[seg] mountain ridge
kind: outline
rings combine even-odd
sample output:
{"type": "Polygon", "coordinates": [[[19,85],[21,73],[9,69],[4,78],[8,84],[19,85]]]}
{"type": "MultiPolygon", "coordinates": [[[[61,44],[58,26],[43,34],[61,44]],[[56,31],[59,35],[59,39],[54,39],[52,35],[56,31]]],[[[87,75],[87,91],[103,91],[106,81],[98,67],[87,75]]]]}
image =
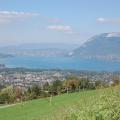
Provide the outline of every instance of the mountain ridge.
{"type": "Polygon", "coordinates": [[[84,43],[84,44],[73,51],[71,52],[73,53],[72,56],[78,56],[86,58],[93,58],[100,59],[115,60],[120,60],[120,32],[115,32],[117,33],[113,32],[115,33],[103,33],[99,35],[93,36],[92,38],[88,39],[88,41],[84,43]]]}

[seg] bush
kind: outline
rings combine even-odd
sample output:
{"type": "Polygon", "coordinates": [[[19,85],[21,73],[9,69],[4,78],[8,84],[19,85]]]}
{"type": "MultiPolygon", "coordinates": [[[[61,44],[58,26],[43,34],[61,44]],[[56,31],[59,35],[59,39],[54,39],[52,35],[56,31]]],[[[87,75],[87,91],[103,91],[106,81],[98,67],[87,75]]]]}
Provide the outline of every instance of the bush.
{"type": "Polygon", "coordinates": [[[1,90],[0,97],[0,103],[3,104],[8,103],[6,104],[10,103],[13,103],[15,100],[15,95],[12,87],[11,86],[6,88],[5,88],[1,90]]]}

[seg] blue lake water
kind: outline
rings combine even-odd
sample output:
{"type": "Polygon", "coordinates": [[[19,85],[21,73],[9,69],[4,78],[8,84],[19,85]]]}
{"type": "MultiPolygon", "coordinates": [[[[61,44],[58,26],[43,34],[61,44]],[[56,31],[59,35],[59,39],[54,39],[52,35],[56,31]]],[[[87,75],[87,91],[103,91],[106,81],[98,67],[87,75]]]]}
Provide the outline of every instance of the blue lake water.
{"type": "Polygon", "coordinates": [[[83,70],[95,70],[102,71],[100,70],[115,71],[120,71],[120,62],[103,61],[82,59],[81,58],[73,57],[72,58],[68,57],[35,57],[21,56],[17,56],[17,57],[2,59],[0,59],[0,64],[4,64],[8,67],[21,67],[32,68],[49,69],[57,69],[55,68],[62,69],[66,69],[83,70]]]}

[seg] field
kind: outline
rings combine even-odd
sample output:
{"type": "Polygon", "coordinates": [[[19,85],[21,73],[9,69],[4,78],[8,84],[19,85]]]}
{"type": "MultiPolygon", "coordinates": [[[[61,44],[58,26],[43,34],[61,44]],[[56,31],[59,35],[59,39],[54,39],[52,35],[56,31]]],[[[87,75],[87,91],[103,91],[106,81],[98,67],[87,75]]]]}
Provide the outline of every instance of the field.
{"type": "MultiPolygon", "coordinates": [[[[116,87],[114,88],[109,88],[100,90],[88,91],[81,92],[77,93],[66,94],[57,96],[52,98],[51,103],[49,102],[50,98],[41,99],[37,100],[34,100],[22,103],[9,107],[4,108],[0,108],[0,120],[40,120],[44,118],[45,119],[52,120],[50,119],[57,120],[57,119],[61,120],[66,118],[66,120],[74,120],[103,120],[105,119],[100,118],[99,113],[98,115],[97,110],[100,110],[104,108],[101,107],[107,107],[108,104],[108,108],[104,109],[108,112],[107,111],[107,109],[111,112],[112,111],[115,109],[115,110],[117,114],[117,119],[110,119],[113,120],[120,120],[120,114],[118,112],[120,112],[118,109],[119,109],[120,105],[118,105],[116,105],[120,103],[120,98],[119,93],[120,87],[116,87]],[[95,110],[96,110],[95,113],[94,112],[95,116],[97,114],[98,116],[98,119],[93,115],[93,111],[95,110]],[[112,105],[115,108],[111,108],[111,104],[110,102],[114,103],[114,102],[116,103],[112,105]],[[91,118],[87,118],[89,112],[91,112],[90,114],[91,118]],[[82,119],[82,116],[86,116],[86,118],[84,119],[82,119]],[[89,107],[93,107],[94,109],[94,110],[93,110],[89,107]],[[81,114],[81,119],[79,119],[79,117],[81,114]],[[117,106],[119,107],[117,109],[116,106],[117,106]],[[83,108],[82,111],[80,108],[83,108]],[[79,115],[79,116],[76,115],[80,114],[79,115]],[[119,99],[118,101],[116,100],[119,99]],[[94,107],[96,106],[97,108],[94,107]]],[[[100,114],[101,116],[104,112],[104,110],[100,112],[100,114]]],[[[109,113],[105,113],[105,114],[109,114],[109,113]]]]}

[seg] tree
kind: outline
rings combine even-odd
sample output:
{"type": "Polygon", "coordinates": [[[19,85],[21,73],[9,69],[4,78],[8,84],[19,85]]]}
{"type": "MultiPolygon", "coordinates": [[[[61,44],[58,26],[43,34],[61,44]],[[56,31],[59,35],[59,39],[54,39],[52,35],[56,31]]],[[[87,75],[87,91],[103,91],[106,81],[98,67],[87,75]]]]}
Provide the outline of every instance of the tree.
{"type": "Polygon", "coordinates": [[[115,76],[112,77],[112,80],[113,84],[112,85],[114,86],[120,84],[120,76],[115,75],[115,76]]]}
{"type": "Polygon", "coordinates": [[[22,99],[22,95],[23,97],[22,90],[20,87],[16,87],[14,91],[15,93],[15,97],[17,101],[23,100],[22,99]]]}
{"type": "Polygon", "coordinates": [[[33,87],[29,87],[27,92],[28,96],[27,94],[28,98],[26,99],[36,99],[40,96],[41,92],[41,90],[40,86],[36,85],[31,86],[33,87]]]}
{"type": "Polygon", "coordinates": [[[48,82],[46,82],[43,86],[43,90],[46,91],[50,90],[49,89],[49,85],[50,86],[48,82]]]}
{"type": "Polygon", "coordinates": [[[53,82],[51,86],[49,86],[49,92],[54,95],[57,95],[61,93],[62,87],[62,81],[58,80],[57,80],[53,82]]]}
{"type": "Polygon", "coordinates": [[[0,92],[4,87],[5,89],[5,86],[1,84],[0,85],[0,92]]]}
{"type": "Polygon", "coordinates": [[[81,78],[79,81],[80,90],[81,89],[85,90],[83,89],[88,89],[89,87],[90,82],[88,78],[81,78]]]}
{"type": "Polygon", "coordinates": [[[69,91],[73,92],[74,91],[78,88],[79,84],[79,79],[78,78],[74,76],[70,76],[64,83],[64,87],[66,88],[67,92],[69,91]]]}
{"type": "Polygon", "coordinates": [[[8,104],[9,103],[13,103],[15,100],[15,95],[12,87],[10,86],[8,87],[7,87],[1,90],[0,97],[0,103],[4,104],[7,103],[8,104]]]}

